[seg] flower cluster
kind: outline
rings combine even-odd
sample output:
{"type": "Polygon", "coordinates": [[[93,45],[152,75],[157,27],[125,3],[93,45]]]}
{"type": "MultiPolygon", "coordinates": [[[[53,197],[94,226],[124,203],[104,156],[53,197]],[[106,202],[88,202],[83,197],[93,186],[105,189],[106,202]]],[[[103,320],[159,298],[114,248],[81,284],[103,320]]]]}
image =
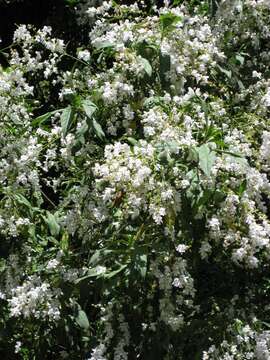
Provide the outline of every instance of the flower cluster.
{"type": "Polygon", "coordinates": [[[22,284],[22,285],[12,289],[12,297],[8,301],[10,308],[10,315],[14,317],[23,316],[24,318],[28,318],[32,316],[37,319],[44,318],[48,317],[51,321],[56,321],[60,319],[60,312],[59,308],[60,306],[59,302],[57,298],[60,295],[54,290],[50,289],[50,285],[45,282],[41,282],[40,278],[31,277],[22,284]]]}

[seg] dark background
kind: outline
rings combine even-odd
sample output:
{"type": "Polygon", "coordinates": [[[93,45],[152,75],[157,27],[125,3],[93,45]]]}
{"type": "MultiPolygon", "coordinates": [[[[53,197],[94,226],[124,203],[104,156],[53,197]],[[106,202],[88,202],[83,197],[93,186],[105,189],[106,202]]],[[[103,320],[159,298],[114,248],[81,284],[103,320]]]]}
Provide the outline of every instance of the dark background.
{"type": "Polygon", "coordinates": [[[0,37],[1,41],[0,49],[9,45],[12,41],[14,30],[16,29],[16,25],[23,24],[32,24],[39,28],[45,25],[49,25],[53,27],[54,35],[64,39],[68,41],[74,38],[78,35],[77,27],[74,14],[74,6],[71,1],[65,0],[12,0],[8,2],[5,0],[0,0],[0,37]]]}

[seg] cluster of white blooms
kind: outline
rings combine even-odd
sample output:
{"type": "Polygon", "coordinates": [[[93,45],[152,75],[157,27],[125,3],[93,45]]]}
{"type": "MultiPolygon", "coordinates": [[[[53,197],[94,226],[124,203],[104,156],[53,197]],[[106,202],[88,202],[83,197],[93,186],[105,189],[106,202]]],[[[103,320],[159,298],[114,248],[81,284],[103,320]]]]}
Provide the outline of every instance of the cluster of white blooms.
{"type": "Polygon", "coordinates": [[[162,292],[162,295],[159,300],[159,306],[160,316],[159,321],[163,322],[169,326],[174,331],[179,330],[184,324],[184,307],[193,308],[193,299],[195,295],[195,291],[193,279],[187,270],[187,262],[182,258],[178,258],[171,269],[169,266],[165,266],[164,270],[159,269],[159,264],[156,262],[151,265],[151,269],[159,284],[159,288],[162,292]],[[178,290],[174,296],[176,290],[178,290]]]}
{"type": "Polygon", "coordinates": [[[121,338],[118,342],[114,350],[114,359],[117,360],[128,360],[128,352],[124,349],[127,349],[129,345],[130,339],[129,327],[127,322],[125,320],[124,315],[120,313],[118,317],[119,325],[119,333],[121,334],[121,338]]]}
{"type": "Polygon", "coordinates": [[[151,109],[143,114],[142,122],[144,125],[144,134],[146,138],[150,137],[156,134],[156,131],[159,131],[164,129],[164,128],[167,124],[167,117],[165,113],[160,112],[158,108],[156,109],[151,109]]]}
{"type": "Polygon", "coordinates": [[[83,60],[87,62],[88,61],[90,60],[90,52],[87,50],[82,50],[78,52],[78,58],[83,60]]]}
{"type": "MultiPolygon", "coordinates": [[[[220,210],[217,215],[211,218],[208,223],[210,237],[215,244],[222,242],[223,246],[228,250],[232,250],[232,257],[233,261],[240,263],[244,262],[250,268],[256,268],[259,264],[258,254],[262,252],[267,259],[270,257],[270,242],[270,224],[263,211],[259,213],[255,201],[246,192],[240,200],[237,194],[229,194],[222,205],[220,210]],[[241,233],[241,227],[245,227],[245,233],[241,233]]],[[[200,251],[202,258],[206,258],[211,251],[211,242],[205,240],[200,251]]],[[[254,186],[250,194],[256,195],[256,187],[259,183],[255,182],[254,186]]]]}
{"type": "Polygon", "coordinates": [[[265,11],[269,10],[268,0],[245,0],[243,1],[225,1],[224,0],[217,13],[216,22],[216,32],[220,34],[221,32],[228,31],[235,36],[228,42],[223,42],[223,46],[227,47],[232,45],[234,46],[242,44],[245,42],[251,47],[250,51],[255,50],[253,53],[254,57],[249,59],[246,64],[241,64],[252,73],[253,70],[260,72],[265,71],[269,57],[268,51],[261,46],[264,41],[268,41],[270,36],[269,25],[269,20],[264,15],[265,11]]]}
{"type": "Polygon", "coordinates": [[[270,89],[268,89],[266,94],[262,97],[262,102],[265,106],[269,107],[270,105],[270,89]]]}
{"type": "Polygon", "coordinates": [[[269,171],[270,161],[270,132],[268,131],[264,131],[262,135],[262,142],[260,150],[260,154],[261,158],[265,164],[265,170],[268,171],[269,171]]]}
{"type": "Polygon", "coordinates": [[[105,346],[102,344],[99,345],[95,348],[93,349],[91,353],[91,357],[87,360],[105,360],[107,359],[103,356],[105,351],[105,346]]]}
{"type": "Polygon", "coordinates": [[[93,17],[97,15],[102,15],[108,11],[111,7],[112,5],[112,1],[103,1],[102,5],[98,7],[89,7],[86,12],[90,18],[93,17]]]}
{"type": "Polygon", "coordinates": [[[172,189],[168,189],[169,184],[156,180],[153,174],[153,170],[158,170],[159,164],[155,164],[154,148],[149,144],[142,140],[133,149],[127,144],[116,143],[105,147],[105,157],[106,161],[103,165],[95,164],[95,174],[97,178],[96,183],[103,185],[101,197],[104,202],[111,204],[116,202],[119,194],[123,196],[123,203],[122,207],[125,213],[133,218],[137,217],[142,212],[148,211],[156,223],[160,224],[169,207],[174,207],[177,212],[180,207],[180,196],[172,189]],[[149,202],[146,197],[152,194],[149,202]]]}
{"type": "Polygon", "coordinates": [[[116,79],[114,83],[105,82],[104,85],[101,89],[102,93],[102,97],[105,103],[110,105],[111,104],[124,98],[124,97],[128,97],[132,96],[134,92],[133,87],[133,86],[126,83],[122,83],[120,79],[116,79]]]}
{"type": "Polygon", "coordinates": [[[33,316],[34,318],[41,319],[39,318],[45,319],[47,318],[52,321],[56,321],[60,319],[60,304],[58,298],[62,291],[55,289],[51,289],[50,285],[46,282],[42,282],[40,278],[33,276],[25,280],[23,284],[12,289],[11,296],[8,300],[10,308],[10,312],[11,316],[15,317],[22,316],[25,318],[29,318],[33,316]]]}
{"type": "Polygon", "coordinates": [[[63,40],[55,39],[51,37],[52,28],[47,26],[46,26],[39,30],[33,35],[31,28],[24,25],[20,25],[14,34],[14,43],[20,45],[22,51],[22,55],[15,49],[12,50],[12,57],[10,60],[10,64],[23,70],[24,73],[31,72],[43,72],[44,79],[48,79],[50,76],[59,74],[57,65],[65,49],[63,40]],[[34,50],[36,45],[40,45],[44,49],[38,50],[34,50]],[[46,51],[49,51],[49,56],[47,52],[46,58],[44,58],[46,51]]]}
{"type": "Polygon", "coordinates": [[[269,359],[270,355],[270,335],[269,331],[258,332],[252,329],[249,325],[246,325],[241,328],[240,333],[233,338],[231,342],[224,340],[219,347],[214,346],[216,345],[211,346],[208,350],[203,352],[203,360],[214,360],[218,359],[225,360],[233,360],[239,358],[240,355],[242,359],[250,359],[265,360],[269,359]]]}
{"type": "Polygon", "coordinates": [[[0,226],[0,233],[8,237],[15,237],[19,235],[22,229],[27,227],[32,224],[29,218],[24,218],[20,217],[16,218],[15,216],[7,217],[6,219],[3,215],[2,226],[0,226]]]}

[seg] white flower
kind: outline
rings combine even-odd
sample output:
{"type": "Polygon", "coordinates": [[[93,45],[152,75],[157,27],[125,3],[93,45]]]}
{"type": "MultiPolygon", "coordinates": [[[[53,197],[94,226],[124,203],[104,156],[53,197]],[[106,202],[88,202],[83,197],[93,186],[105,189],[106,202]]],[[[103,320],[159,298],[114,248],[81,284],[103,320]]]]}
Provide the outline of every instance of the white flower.
{"type": "Polygon", "coordinates": [[[107,268],[104,266],[97,266],[96,268],[96,272],[98,275],[103,274],[106,272],[107,268]]]}
{"type": "Polygon", "coordinates": [[[19,353],[20,350],[22,345],[21,341],[17,341],[15,345],[15,350],[14,351],[15,353],[19,353]]]}
{"type": "Polygon", "coordinates": [[[254,70],[252,73],[252,77],[260,79],[262,75],[262,74],[254,70]]]}
{"type": "Polygon", "coordinates": [[[182,286],[182,283],[180,278],[175,278],[172,283],[173,286],[179,288],[183,287],[182,286]]]}
{"type": "Polygon", "coordinates": [[[188,246],[183,244],[179,244],[176,248],[176,251],[181,254],[183,254],[185,252],[187,252],[185,251],[189,248],[188,246]]]}
{"type": "Polygon", "coordinates": [[[220,222],[218,218],[214,217],[213,217],[209,220],[208,225],[211,231],[219,231],[220,229],[220,222]]]}
{"type": "Polygon", "coordinates": [[[78,58],[86,62],[88,62],[90,59],[90,52],[87,50],[82,50],[78,52],[78,58]]]}
{"type": "Polygon", "coordinates": [[[50,260],[47,264],[47,265],[46,269],[51,270],[56,268],[59,264],[59,260],[55,259],[50,260]]]}
{"type": "Polygon", "coordinates": [[[265,106],[270,107],[270,89],[269,87],[265,95],[263,96],[262,101],[262,102],[265,106]]]}
{"type": "Polygon", "coordinates": [[[40,278],[33,276],[28,278],[23,284],[12,289],[12,297],[8,300],[10,308],[10,315],[15,317],[22,316],[26,318],[33,316],[38,319],[41,318],[56,321],[60,319],[60,304],[58,300],[59,291],[56,289],[52,290],[49,284],[45,282],[42,283],[40,278]]]}
{"type": "Polygon", "coordinates": [[[106,360],[105,356],[104,358],[104,354],[106,350],[104,343],[97,346],[97,347],[93,349],[91,353],[91,357],[88,359],[86,360],[106,360]]]}

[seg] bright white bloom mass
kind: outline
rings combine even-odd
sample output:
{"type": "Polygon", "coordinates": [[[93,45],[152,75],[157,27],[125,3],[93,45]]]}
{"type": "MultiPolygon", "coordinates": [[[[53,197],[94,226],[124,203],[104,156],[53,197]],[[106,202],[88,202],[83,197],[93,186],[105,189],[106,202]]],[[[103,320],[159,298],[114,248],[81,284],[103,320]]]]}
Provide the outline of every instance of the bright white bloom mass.
{"type": "Polygon", "coordinates": [[[28,318],[32,316],[36,318],[45,318],[47,317],[51,320],[56,321],[60,319],[60,304],[58,300],[58,295],[61,293],[60,290],[52,290],[47,282],[42,283],[39,278],[32,277],[28,280],[24,282],[22,286],[18,286],[12,290],[12,297],[8,300],[10,307],[10,312],[13,317],[23,316],[24,318],[28,318]]]}

